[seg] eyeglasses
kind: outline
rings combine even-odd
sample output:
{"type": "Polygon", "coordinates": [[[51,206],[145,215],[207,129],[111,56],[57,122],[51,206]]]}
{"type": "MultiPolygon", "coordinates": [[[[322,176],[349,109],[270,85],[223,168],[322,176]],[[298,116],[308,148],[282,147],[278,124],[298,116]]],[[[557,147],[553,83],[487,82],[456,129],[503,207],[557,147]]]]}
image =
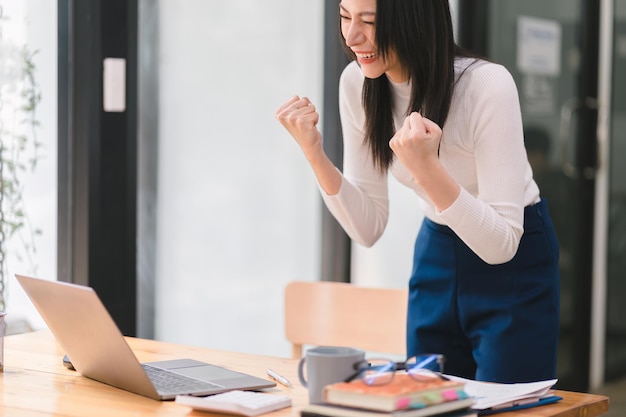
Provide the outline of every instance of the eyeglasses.
{"type": "Polygon", "coordinates": [[[437,379],[448,379],[441,374],[443,370],[444,356],[440,354],[426,354],[412,357],[403,362],[396,362],[385,359],[370,359],[358,362],[354,364],[355,373],[343,381],[349,382],[355,379],[360,378],[363,383],[367,385],[384,385],[390,383],[393,379],[396,371],[403,370],[413,379],[417,381],[431,381],[437,379]]]}

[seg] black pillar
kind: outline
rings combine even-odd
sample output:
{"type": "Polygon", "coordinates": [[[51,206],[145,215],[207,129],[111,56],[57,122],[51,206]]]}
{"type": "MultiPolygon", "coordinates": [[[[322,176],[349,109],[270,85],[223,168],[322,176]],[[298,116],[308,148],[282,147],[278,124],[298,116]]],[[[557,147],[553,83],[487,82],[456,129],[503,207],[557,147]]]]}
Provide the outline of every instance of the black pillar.
{"type": "MultiPolygon", "coordinates": [[[[337,0],[325,0],[324,26],[324,58],[323,113],[324,125],[322,134],[324,150],[337,167],[342,168],[343,152],[343,145],[338,105],[338,84],[340,75],[343,69],[349,61],[341,46],[339,27],[339,12],[337,0]]],[[[350,282],[350,257],[351,241],[342,228],[330,213],[324,205],[322,211],[322,257],[321,280],[346,282],[350,282]]]]}
{"type": "Polygon", "coordinates": [[[59,24],[58,161],[58,279],[88,285],[94,288],[124,334],[136,335],[136,201],[137,139],[136,119],[137,109],[137,0],[58,0],[59,24]],[[125,75],[125,88],[114,87],[123,98],[123,108],[106,111],[103,104],[103,71],[106,57],[124,59],[125,75]]]}

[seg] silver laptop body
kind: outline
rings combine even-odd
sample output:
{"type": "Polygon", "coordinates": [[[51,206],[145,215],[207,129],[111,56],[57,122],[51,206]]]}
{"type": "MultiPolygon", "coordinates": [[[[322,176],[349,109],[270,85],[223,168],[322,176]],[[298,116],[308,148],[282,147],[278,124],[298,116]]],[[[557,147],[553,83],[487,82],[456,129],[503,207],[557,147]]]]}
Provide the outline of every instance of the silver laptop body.
{"type": "Polygon", "coordinates": [[[115,323],[93,289],[86,286],[56,281],[50,281],[19,275],[15,276],[70,359],[75,369],[83,376],[141,395],[159,400],[172,400],[178,395],[188,395],[203,396],[237,389],[244,390],[256,390],[276,386],[275,382],[231,370],[191,359],[180,359],[140,364],[115,323]],[[152,373],[145,370],[150,369],[158,374],[166,373],[182,379],[190,379],[197,387],[189,388],[176,387],[166,392],[158,383],[151,382],[152,373]]]}

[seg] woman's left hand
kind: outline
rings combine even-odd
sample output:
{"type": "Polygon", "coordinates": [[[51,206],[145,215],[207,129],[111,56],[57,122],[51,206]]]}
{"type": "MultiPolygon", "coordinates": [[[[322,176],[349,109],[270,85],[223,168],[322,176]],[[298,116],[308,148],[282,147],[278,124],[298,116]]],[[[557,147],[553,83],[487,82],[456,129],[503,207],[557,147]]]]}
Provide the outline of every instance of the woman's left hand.
{"type": "Polygon", "coordinates": [[[442,134],[441,128],[434,122],[422,116],[418,112],[414,112],[405,118],[403,125],[390,140],[389,144],[395,155],[399,160],[414,176],[418,181],[429,172],[429,168],[434,163],[438,164],[438,153],[439,145],[442,134]]]}
{"type": "Polygon", "coordinates": [[[405,120],[402,128],[398,130],[389,143],[392,150],[399,160],[412,175],[438,211],[442,211],[449,207],[459,197],[460,187],[440,163],[438,153],[442,130],[437,124],[414,111],[405,120]]]}

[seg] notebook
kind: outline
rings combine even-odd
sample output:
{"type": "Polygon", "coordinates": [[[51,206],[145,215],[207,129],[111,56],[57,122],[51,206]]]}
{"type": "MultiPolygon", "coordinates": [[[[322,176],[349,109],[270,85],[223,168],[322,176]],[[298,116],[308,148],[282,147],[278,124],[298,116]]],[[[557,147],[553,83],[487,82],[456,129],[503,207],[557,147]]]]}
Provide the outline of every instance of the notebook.
{"type": "Polygon", "coordinates": [[[60,345],[68,355],[75,369],[83,376],[141,395],[158,400],[168,400],[175,399],[176,395],[202,396],[234,390],[257,390],[276,386],[276,382],[191,359],[178,359],[140,364],[122,334],[97,295],[91,287],[56,281],[50,281],[19,275],[15,276],[41,315],[60,345]],[[175,386],[170,389],[163,386],[162,377],[174,378],[175,386]],[[188,387],[185,383],[191,383],[192,387],[188,387]]]}

